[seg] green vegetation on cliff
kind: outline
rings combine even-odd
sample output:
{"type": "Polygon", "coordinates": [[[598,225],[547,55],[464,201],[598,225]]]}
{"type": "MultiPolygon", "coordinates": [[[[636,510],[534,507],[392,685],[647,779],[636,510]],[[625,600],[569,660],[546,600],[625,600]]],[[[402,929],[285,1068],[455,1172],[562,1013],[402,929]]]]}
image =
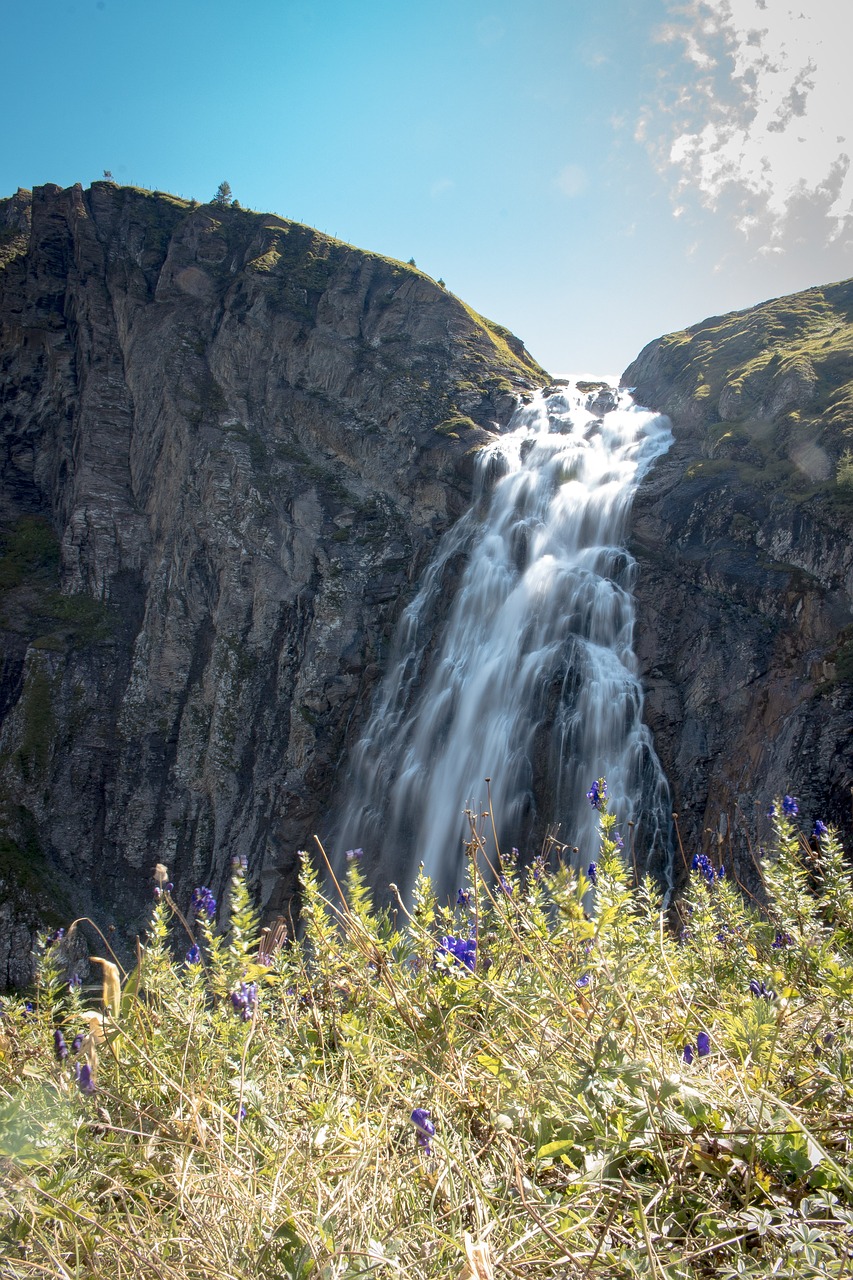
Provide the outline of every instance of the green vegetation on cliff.
{"type": "Polygon", "coordinates": [[[853,469],[850,464],[853,441],[853,280],[816,288],[768,302],[748,310],[706,320],[682,332],[670,334],[651,344],[625,373],[624,382],[637,386],[639,396],[681,419],[705,426],[708,459],[695,463],[696,472],[708,473],[721,458],[748,483],[778,485],[793,498],[809,497],[820,491],[845,504],[853,502],[853,469]]]}

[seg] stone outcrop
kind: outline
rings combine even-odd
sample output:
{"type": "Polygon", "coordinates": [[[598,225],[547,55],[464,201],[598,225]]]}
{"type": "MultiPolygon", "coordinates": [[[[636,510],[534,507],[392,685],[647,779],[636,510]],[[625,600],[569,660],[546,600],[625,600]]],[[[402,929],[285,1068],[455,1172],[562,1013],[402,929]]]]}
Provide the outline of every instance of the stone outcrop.
{"type": "Polygon", "coordinates": [[[671,415],[676,443],[647,479],[635,502],[631,540],[639,565],[637,592],[637,650],[647,694],[646,715],[668,777],[687,850],[731,845],[748,879],[751,849],[768,837],[767,804],[775,794],[797,794],[805,824],[818,817],[839,824],[848,838],[853,834],[853,538],[853,281],[780,299],[742,313],[712,319],[649,344],[622,377],[641,402],[671,415]]]}
{"type": "Polygon", "coordinates": [[[293,890],[294,851],[307,843],[333,790],[336,761],[367,707],[391,629],[439,535],[468,503],[472,453],[506,422],[519,397],[547,378],[512,334],[482,319],[414,267],[363,252],[281,218],[102,183],[87,189],[45,186],[0,202],[0,618],[3,651],[0,692],[0,983],[23,981],[35,924],[88,911],[127,941],[147,911],[152,863],[168,862],[181,902],[198,882],[220,890],[232,856],[245,853],[266,909],[284,909],[293,890]]]}

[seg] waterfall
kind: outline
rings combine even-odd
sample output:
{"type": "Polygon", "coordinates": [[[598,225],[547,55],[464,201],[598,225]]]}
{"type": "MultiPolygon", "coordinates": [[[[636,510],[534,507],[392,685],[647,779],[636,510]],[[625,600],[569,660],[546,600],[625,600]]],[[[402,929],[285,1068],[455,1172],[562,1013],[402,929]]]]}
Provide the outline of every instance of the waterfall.
{"type": "Polygon", "coordinates": [[[633,650],[633,560],[622,544],[633,494],[645,471],[672,443],[669,419],[636,407],[627,393],[572,381],[518,409],[505,432],[480,453],[473,507],[445,535],[413,601],[401,616],[388,669],[363,734],[351,753],[333,840],[339,865],[346,847],[362,847],[364,868],[373,884],[409,887],[421,861],[442,896],[462,885],[466,809],[480,814],[486,807],[488,777],[500,844],[534,854],[548,830],[589,862],[597,850],[597,816],[585,798],[593,779],[603,776],[628,849],[630,836],[637,833],[649,865],[669,865],[669,791],[642,716],[642,697],[633,650]]]}

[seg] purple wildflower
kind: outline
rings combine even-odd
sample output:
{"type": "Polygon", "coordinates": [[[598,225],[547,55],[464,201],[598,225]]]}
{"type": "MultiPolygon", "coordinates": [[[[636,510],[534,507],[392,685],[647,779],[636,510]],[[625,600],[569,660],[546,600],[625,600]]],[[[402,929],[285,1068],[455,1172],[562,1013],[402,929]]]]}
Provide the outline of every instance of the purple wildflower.
{"type": "Polygon", "coordinates": [[[363,849],[359,848],[355,849],[351,849],[346,851],[345,857],[348,862],[359,861],[363,858],[363,849]]]}
{"type": "Polygon", "coordinates": [[[69,990],[79,990],[82,986],[82,978],[77,973],[73,973],[69,980],[69,990]]]}
{"type": "Polygon", "coordinates": [[[597,884],[597,863],[594,861],[588,865],[587,872],[587,877],[593,885],[597,884]]]}
{"type": "Polygon", "coordinates": [[[771,989],[767,988],[765,982],[752,979],[749,984],[749,989],[754,997],[766,999],[772,1001],[776,999],[776,993],[771,989]]]}
{"type": "Polygon", "coordinates": [[[210,920],[215,916],[217,904],[212,892],[207,886],[199,886],[194,890],[191,901],[191,908],[196,916],[206,914],[210,920]]]}
{"type": "Polygon", "coordinates": [[[58,943],[63,939],[65,932],[64,928],[58,928],[54,933],[47,936],[45,940],[45,948],[49,947],[56,943],[58,943]]]}
{"type": "Polygon", "coordinates": [[[471,890],[460,888],[457,894],[457,905],[462,906],[467,908],[470,904],[471,900],[471,890]]]}
{"type": "Polygon", "coordinates": [[[186,953],[186,964],[193,966],[201,964],[201,952],[197,943],[193,943],[193,944],[186,953]]]}
{"type": "Polygon", "coordinates": [[[813,828],[812,835],[818,839],[827,835],[828,835],[828,827],[822,820],[815,820],[813,828]]]}
{"type": "Polygon", "coordinates": [[[799,812],[798,798],[787,795],[785,795],[782,804],[783,813],[789,817],[795,817],[799,812]]]}
{"type": "Polygon", "coordinates": [[[624,849],[624,841],[622,836],[620,832],[615,832],[613,838],[615,843],[617,847],[620,851],[624,849]]]}
{"type": "Polygon", "coordinates": [[[500,878],[500,887],[505,895],[511,897],[513,893],[513,887],[510,881],[503,875],[500,878]]]}
{"type": "Polygon", "coordinates": [[[68,1048],[61,1030],[57,1028],[54,1032],[54,1046],[56,1058],[60,1063],[65,1061],[68,1055],[68,1048]]]}
{"type": "Polygon", "coordinates": [[[251,1020],[257,1001],[257,983],[241,983],[239,989],[231,993],[230,998],[234,1010],[239,1013],[241,1020],[246,1022],[251,1020]]]}
{"type": "Polygon", "coordinates": [[[777,931],[774,941],[771,945],[772,949],[782,949],[793,944],[794,939],[789,933],[777,931]]]}
{"type": "Polygon", "coordinates": [[[576,988],[583,989],[589,986],[591,979],[591,975],[588,973],[576,980],[576,988]]]}
{"type": "Polygon", "coordinates": [[[71,1047],[71,1052],[75,1055],[80,1052],[84,1039],[84,1035],[81,1031],[73,1039],[71,1047]]]}
{"type": "Polygon", "coordinates": [[[75,1077],[78,1087],[83,1094],[90,1095],[95,1092],[95,1086],[90,1065],[86,1062],[75,1065],[75,1077]]]}
{"type": "Polygon", "coordinates": [[[607,784],[605,778],[599,778],[593,782],[591,787],[586,794],[587,799],[594,809],[600,809],[606,800],[607,794],[607,784]]]}
{"type": "Polygon", "coordinates": [[[699,1057],[709,1056],[711,1043],[709,1034],[705,1031],[700,1031],[697,1036],[696,1048],[699,1057]]]}
{"type": "Polygon", "coordinates": [[[690,1065],[693,1063],[694,1057],[694,1049],[692,1044],[686,1043],[683,1045],[682,1058],[685,1064],[690,1065]]]}
{"type": "Polygon", "coordinates": [[[777,815],[777,811],[775,803],[771,802],[768,808],[767,813],[767,817],[770,819],[774,819],[777,815]]]}
{"type": "Polygon", "coordinates": [[[415,1108],[410,1115],[411,1123],[416,1127],[418,1144],[428,1156],[431,1151],[431,1138],[435,1136],[436,1130],[431,1118],[431,1113],[423,1108],[415,1108]]]}
{"type": "Polygon", "coordinates": [[[451,956],[458,963],[473,972],[476,962],[476,952],[477,944],[474,938],[465,939],[448,936],[443,936],[440,941],[439,956],[443,953],[451,956]]]}

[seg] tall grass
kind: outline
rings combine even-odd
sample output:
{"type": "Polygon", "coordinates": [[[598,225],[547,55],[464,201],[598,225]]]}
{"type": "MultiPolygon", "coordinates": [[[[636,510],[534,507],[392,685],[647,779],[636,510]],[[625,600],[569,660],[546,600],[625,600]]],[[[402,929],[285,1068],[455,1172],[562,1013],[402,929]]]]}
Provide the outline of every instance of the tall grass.
{"type": "Polygon", "coordinates": [[[228,930],[219,930],[210,892],[197,892],[189,918],[180,915],[160,867],[151,924],[133,973],[104,972],[104,992],[89,999],[66,981],[67,936],[45,945],[31,1000],[5,998],[0,1019],[0,1248],[3,1276],[117,1280],[225,1280],[230,1278],[467,1277],[848,1277],[853,1269],[853,1030],[853,886],[835,833],[800,834],[791,802],[776,806],[773,844],[762,864],[768,906],[746,899],[730,876],[698,857],[677,911],[667,911],[653,882],[632,885],[602,786],[589,794],[600,813],[601,851],[584,873],[548,852],[522,873],[506,856],[487,867],[485,831],[472,819],[468,880],[455,907],[439,905],[422,877],[410,911],[373,910],[357,856],[349,862],[345,886],[325,893],[310,859],[303,857],[301,936],[261,935],[242,866],[233,868],[228,930]]]}

